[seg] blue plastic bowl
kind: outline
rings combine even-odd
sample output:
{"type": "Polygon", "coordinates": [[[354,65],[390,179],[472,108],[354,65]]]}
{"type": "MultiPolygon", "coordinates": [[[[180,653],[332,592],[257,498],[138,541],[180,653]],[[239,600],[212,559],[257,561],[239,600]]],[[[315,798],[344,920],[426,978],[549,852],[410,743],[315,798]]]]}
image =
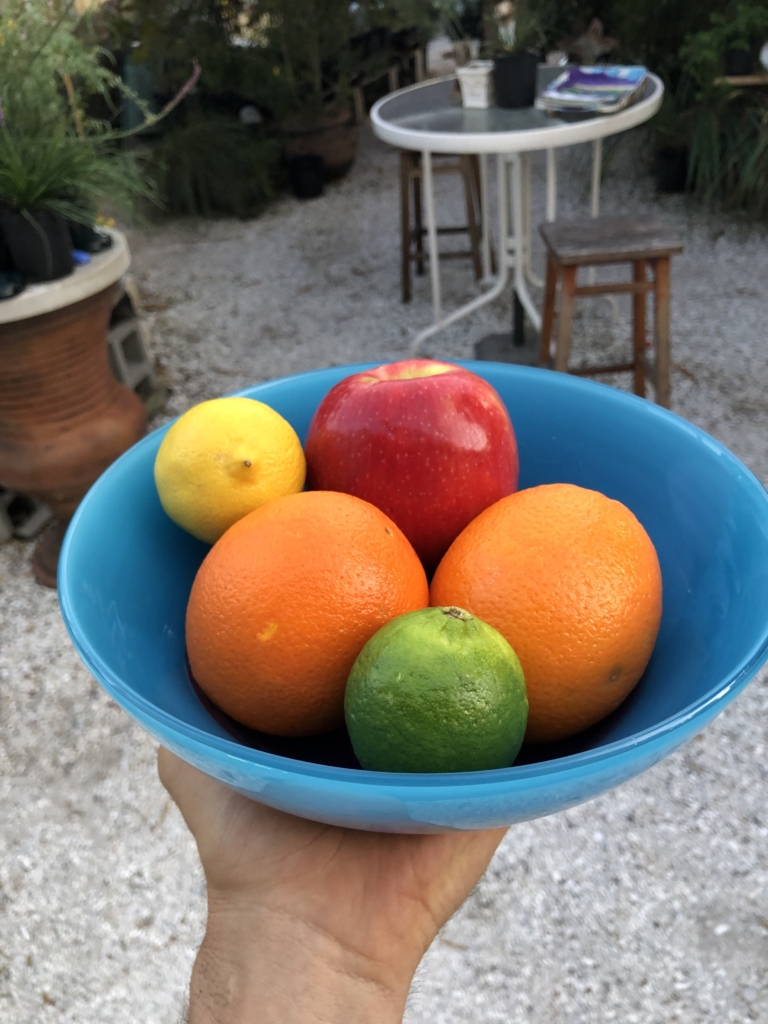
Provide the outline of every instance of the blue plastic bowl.
{"type": "MultiPolygon", "coordinates": [[[[65,539],[59,567],[59,591],[64,621],[85,664],[110,694],[159,741],[191,763],[235,789],[273,807],[324,822],[371,830],[420,832],[483,828],[534,818],[578,804],[646,770],[700,730],[744,688],[768,656],[768,494],[750,472],[720,444],[690,424],[651,403],[604,386],[553,372],[483,363],[466,364],[496,387],[509,409],[516,430],[521,458],[521,488],[560,480],[596,489],[625,503],[643,523],[658,550],[664,580],[664,611],[657,646],[646,672],[633,694],[609,719],[565,745],[527,749],[514,768],[472,773],[421,775],[372,773],[354,766],[345,734],[287,742],[240,730],[199,697],[187,672],[184,643],[185,608],[192,580],[208,548],[175,526],[161,510],[153,480],[153,460],[165,431],[159,429],[132,448],[101,477],[82,502],[65,539]]],[[[272,404],[304,436],[316,406],[333,384],[362,366],[317,371],[260,385],[242,393],[272,404]]]]}

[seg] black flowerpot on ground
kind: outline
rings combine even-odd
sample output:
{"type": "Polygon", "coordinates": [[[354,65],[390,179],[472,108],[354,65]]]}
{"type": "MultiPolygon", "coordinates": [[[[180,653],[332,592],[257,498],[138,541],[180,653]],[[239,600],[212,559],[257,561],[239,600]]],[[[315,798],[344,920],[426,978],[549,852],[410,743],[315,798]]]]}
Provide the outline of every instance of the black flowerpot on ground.
{"type": "Polygon", "coordinates": [[[686,192],[688,172],[688,151],[686,147],[663,147],[657,151],[655,161],[655,180],[657,192],[667,194],[681,193],[686,192]]]}
{"type": "Polygon", "coordinates": [[[318,155],[309,154],[294,157],[287,161],[292,191],[297,198],[302,199],[318,198],[323,192],[324,174],[324,166],[322,158],[318,155]]]}
{"type": "Polygon", "coordinates": [[[0,228],[15,268],[28,282],[41,282],[53,280],[66,276],[73,271],[72,247],[69,231],[63,218],[49,210],[38,210],[25,213],[4,208],[0,213],[0,228]]]}
{"type": "Polygon", "coordinates": [[[749,75],[753,72],[755,65],[755,54],[752,49],[746,48],[728,48],[724,54],[724,68],[726,76],[744,76],[749,75]]]}
{"type": "Polygon", "coordinates": [[[392,33],[390,41],[391,48],[395,53],[402,54],[407,53],[419,45],[419,31],[415,28],[406,28],[392,33]]]}
{"type": "Polygon", "coordinates": [[[282,128],[285,139],[285,154],[289,161],[299,157],[310,155],[320,157],[323,164],[323,173],[326,181],[340,177],[348,172],[355,159],[358,136],[358,127],[350,110],[344,110],[334,113],[326,113],[320,118],[303,119],[300,115],[283,123],[282,128]]]}
{"type": "Polygon", "coordinates": [[[510,109],[531,107],[535,101],[538,57],[535,53],[524,51],[504,55],[494,60],[494,81],[497,106],[510,109]]]}

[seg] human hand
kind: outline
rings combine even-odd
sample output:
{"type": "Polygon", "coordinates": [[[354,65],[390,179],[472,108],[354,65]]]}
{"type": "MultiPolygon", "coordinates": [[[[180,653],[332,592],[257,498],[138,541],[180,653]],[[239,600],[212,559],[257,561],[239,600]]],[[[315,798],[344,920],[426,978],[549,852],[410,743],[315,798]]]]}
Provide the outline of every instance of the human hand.
{"type": "Polygon", "coordinates": [[[208,886],[207,931],[192,972],[189,1024],[360,1024],[400,1022],[416,966],[441,927],[460,906],[486,868],[506,829],[431,835],[380,834],[330,826],[287,815],[240,796],[162,748],[157,756],[160,779],[178,806],[197,843],[208,886]]]}

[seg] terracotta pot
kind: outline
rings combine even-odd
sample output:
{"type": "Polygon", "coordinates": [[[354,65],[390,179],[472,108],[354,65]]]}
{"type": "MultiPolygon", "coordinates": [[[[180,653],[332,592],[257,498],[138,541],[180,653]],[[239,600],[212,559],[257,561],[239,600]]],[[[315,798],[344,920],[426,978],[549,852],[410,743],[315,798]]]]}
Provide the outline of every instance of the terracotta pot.
{"type": "Polygon", "coordinates": [[[336,115],[325,115],[320,122],[309,124],[296,119],[285,122],[283,128],[286,137],[285,154],[288,159],[312,155],[321,157],[326,178],[340,177],[349,170],[355,160],[358,136],[358,128],[354,121],[354,115],[348,110],[336,115]]]}
{"type": "Polygon", "coordinates": [[[52,509],[56,521],[38,544],[32,562],[35,575],[45,586],[55,587],[59,549],[66,527],[79,502],[96,478],[120,455],[146,432],[146,413],[140,398],[114,378],[108,363],[107,334],[110,315],[120,289],[117,282],[84,299],[48,313],[0,324],[0,483],[8,489],[40,499],[52,509]]]}

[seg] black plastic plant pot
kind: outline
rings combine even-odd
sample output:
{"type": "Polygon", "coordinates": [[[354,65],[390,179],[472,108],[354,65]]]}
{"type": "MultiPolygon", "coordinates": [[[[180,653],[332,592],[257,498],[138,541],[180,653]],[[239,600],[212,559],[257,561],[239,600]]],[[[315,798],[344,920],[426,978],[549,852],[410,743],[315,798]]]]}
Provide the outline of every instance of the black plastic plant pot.
{"type": "Polygon", "coordinates": [[[753,72],[755,64],[755,56],[752,50],[748,48],[730,48],[725,51],[723,58],[724,60],[724,68],[726,76],[733,76],[737,77],[750,75],[753,72]]]}
{"type": "Polygon", "coordinates": [[[494,81],[497,106],[509,109],[532,107],[535,99],[538,62],[538,56],[533,52],[524,51],[507,54],[494,60],[494,81]]]}
{"type": "Polygon", "coordinates": [[[113,238],[106,232],[84,224],[70,221],[68,225],[72,247],[77,250],[93,255],[100,253],[111,247],[113,238]]]}
{"type": "Polygon", "coordinates": [[[42,282],[54,280],[69,275],[74,268],[71,240],[67,226],[62,217],[50,210],[31,211],[26,214],[18,211],[5,209],[0,212],[0,228],[16,271],[28,282],[42,282]]]}
{"type": "Polygon", "coordinates": [[[21,275],[15,271],[0,271],[0,301],[12,298],[23,291],[25,287],[25,282],[21,275]]]}
{"type": "Polygon", "coordinates": [[[688,150],[684,147],[663,147],[656,153],[655,164],[655,181],[657,193],[670,194],[682,193],[686,191],[688,174],[688,150]]]}
{"type": "Polygon", "coordinates": [[[318,197],[323,193],[324,173],[324,165],[321,156],[309,154],[291,158],[288,162],[289,173],[292,190],[295,196],[300,199],[309,199],[318,197]]]}

